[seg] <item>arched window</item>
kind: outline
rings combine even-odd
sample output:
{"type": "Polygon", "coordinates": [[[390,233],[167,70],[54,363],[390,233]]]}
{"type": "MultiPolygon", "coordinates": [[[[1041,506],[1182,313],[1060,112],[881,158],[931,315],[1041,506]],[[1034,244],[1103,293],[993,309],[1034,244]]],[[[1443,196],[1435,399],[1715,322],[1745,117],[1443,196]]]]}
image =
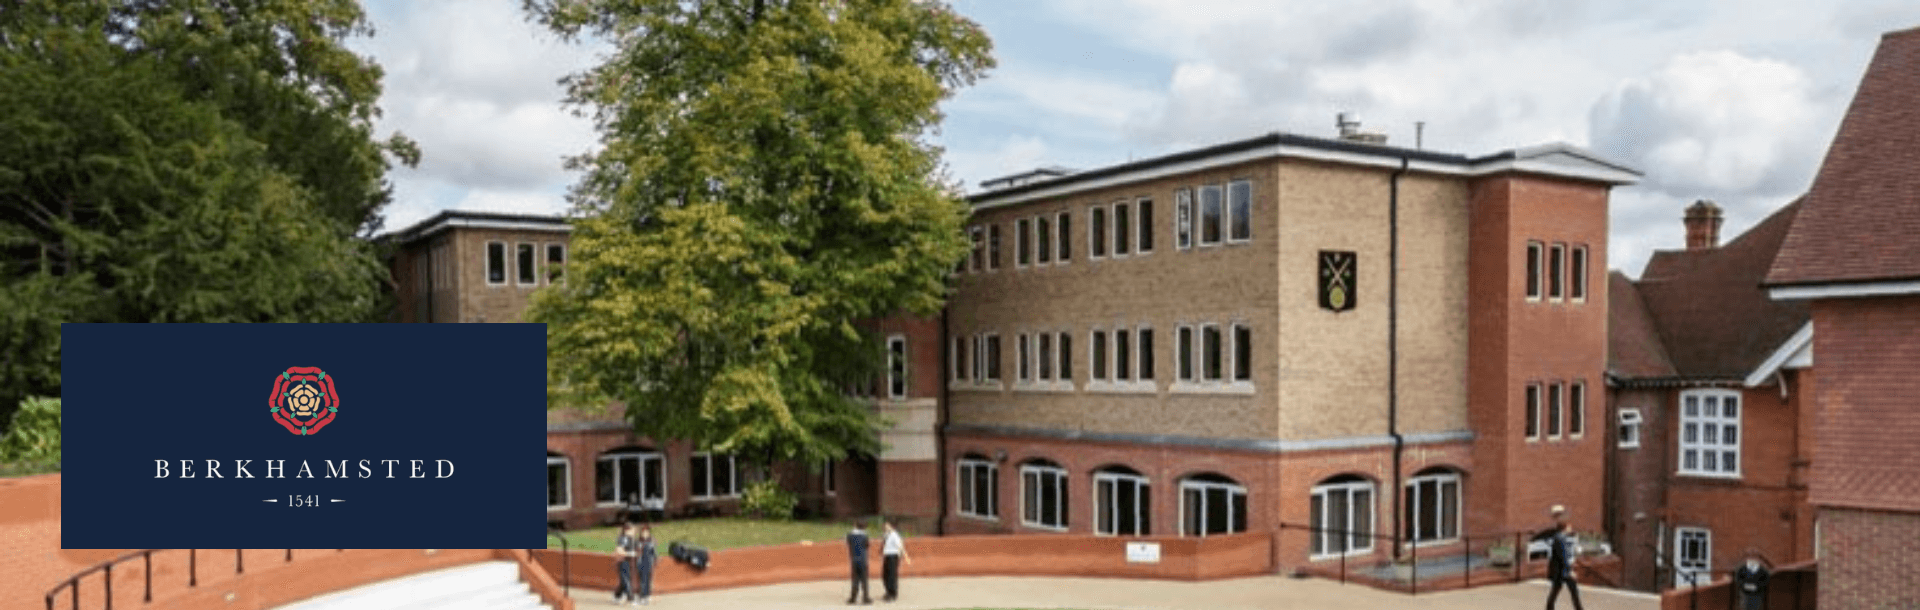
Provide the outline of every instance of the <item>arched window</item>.
{"type": "Polygon", "coordinates": [[[1031,527],[1063,530],[1068,527],[1068,508],[1067,471],[1053,462],[1036,459],[1022,464],[1020,468],[1022,484],[1022,524],[1031,527]]]}
{"type": "Polygon", "coordinates": [[[664,508],[666,500],[664,466],[664,455],[651,449],[637,446],[628,446],[607,451],[598,457],[595,464],[596,502],[604,507],[636,503],[651,509],[664,508]]]}
{"type": "Polygon", "coordinates": [[[1183,478],[1180,483],[1182,535],[1191,536],[1244,532],[1247,528],[1247,510],[1246,489],[1231,478],[1216,474],[1201,474],[1183,478]]]}
{"type": "Polygon", "coordinates": [[[1448,542],[1458,539],[1462,509],[1461,476],[1458,471],[1443,467],[1425,469],[1406,481],[1404,535],[1407,541],[1414,544],[1448,542]]]}
{"type": "Polygon", "coordinates": [[[1094,494],[1096,509],[1096,532],[1100,534],[1119,535],[1146,535],[1151,532],[1150,521],[1149,480],[1138,472],[1123,466],[1111,466],[1094,472],[1094,494]]]}
{"type": "Polygon", "coordinates": [[[570,462],[564,455],[549,450],[547,457],[547,509],[551,511],[568,509],[571,505],[570,483],[571,479],[570,462]]]}
{"type": "Polygon", "coordinates": [[[989,519],[998,519],[998,465],[986,457],[978,454],[970,453],[963,456],[957,463],[956,489],[960,515],[989,519]]]}
{"type": "Polygon", "coordinates": [[[1375,484],[1369,480],[1353,475],[1342,475],[1326,479],[1312,489],[1310,551],[1311,557],[1318,558],[1370,552],[1373,548],[1375,484]]]}

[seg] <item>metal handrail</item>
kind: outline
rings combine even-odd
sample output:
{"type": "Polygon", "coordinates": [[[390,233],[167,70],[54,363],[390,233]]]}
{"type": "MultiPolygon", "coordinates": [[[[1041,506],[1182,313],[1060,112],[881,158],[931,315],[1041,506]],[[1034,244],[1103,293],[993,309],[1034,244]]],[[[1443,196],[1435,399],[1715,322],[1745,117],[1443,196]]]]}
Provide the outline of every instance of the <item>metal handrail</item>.
{"type": "MultiPolygon", "coordinates": [[[[547,531],[548,535],[558,537],[562,544],[563,552],[562,556],[563,564],[563,595],[570,598],[571,574],[569,541],[561,530],[548,526],[547,531]]],[[[533,549],[528,549],[529,557],[534,557],[533,549]]]]}
{"type": "MultiPolygon", "coordinates": [[[[129,552],[113,559],[101,562],[73,574],[49,590],[44,597],[47,610],[53,610],[56,596],[64,589],[70,591],[71,607],[75,610],[79,608],[80,580],[96,572],[101,572],[104,576],[103,596],[106,610],[111,610],[113,601],[112,567],[135,557],[142,557],[144,566],[144,602],[151,603],[153,598],[152,587],[152,553],[173,549],[143,549],[129,552]]],[[[187,549],[189,553],[189,588],[197,587],[197,549],[187,549]]],[[[244,575],[243,549],[236,549],[236,575],[244,575]]],[[[293,558],[293,549],[286,549],[285,562],[291,562],[293,558]]],[[[345,549],[336,549],[342,553],[345,549]]]]}

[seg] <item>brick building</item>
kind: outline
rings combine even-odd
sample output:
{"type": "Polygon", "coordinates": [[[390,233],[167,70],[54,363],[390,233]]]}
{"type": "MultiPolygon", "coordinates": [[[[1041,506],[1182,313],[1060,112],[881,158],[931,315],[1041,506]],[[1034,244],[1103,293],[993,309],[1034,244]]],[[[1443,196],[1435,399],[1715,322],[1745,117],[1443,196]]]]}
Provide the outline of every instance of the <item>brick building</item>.
{"type": "MultiPolygon", "coordinates": [[[[571,227],[562,217],[447,211],[382,238],[393,247],[391,265],[397,296],[392,322],[519,322],[532,292],[563,280],[571,227]]],[[[729,513],[738,509],[743,473],[732,457],[704,452],[684,441],[650,439],[633,433],[619,404],[596,410],[549,410],[547,433],[547,520],[562,527],[584,527],[613,521],[629,508],[658,511],[665,515],[729,513]]],[[[884,514],[931,522],[939,513],[937,439],[940,354],[939,340],[907,341],[909,335],[938,333],[937,321],[894,317],[870,325],[888,344],[891,369],[874,400],[875,409],[890,422],[881,439],[887,448],[880,454],[820,465],[783,465],[775,470],[787,488],[798,492],[808,513],[830,516],[884,514]]]]}
{"type": "Polygon", "coordinates": [[[1614,451],[1606,472],[1606,531],[1623,561],[1625,587],[1649,590],[1709,581],[1715,571],[1723,576],[1753,548],[1777,565],[1811,559],[1814,515],[1806,499],[1813,433],[1810,317],[1805,303],[1773,301],[1761,284],[1802,204],[1789,204],[1724,246],[1719,243],[1720,208],[1702,200],[1685,209],[1686,250],[1655,252],[1636,282],[1617,272],[1610,276],[1607,444],[1614,451]]]}
{"type": "Polygon", "coordinates": [[[1920,570],[1913,565],[1920,552],[1920,434],[1920,376],[1920,228],[1920,28],[1884,34],[1821,167],[1765,280],[1773,299],[1811,303],[1814,368],[1820,380],[1813,394],[1816,418],[1810,502],[1818,508],[1819,606],[1829,608],[1920,608],[1920,570]]]}
{"type": "Polygon", "coordinates": [[[957,275],[945,322],[947,401],[943,462],[950,476],[946,532],[1053,532],[1177,535],[1276,530],[1284,524],[1353,530],[1353,536],[1295,531],[1281,537],[1280,564],[1297,566],[1344,557],[1385,557],[1408,543],[1434,553],[1459,552],[1461,537],[1544,527],[1550,505],[1567,505],[1579,530],[1600,530],[1605,429],[1588,402],[1603,399],[1608,301],[1605,277],[1609,188],[1636,181],[1637,173],[1570,146],[1548,145],[1474,157],[1391,147],[1374,140],[1270,135],[1080,173],[1051,168],[990,183],[972,198],[972,251],[957,275]]]}

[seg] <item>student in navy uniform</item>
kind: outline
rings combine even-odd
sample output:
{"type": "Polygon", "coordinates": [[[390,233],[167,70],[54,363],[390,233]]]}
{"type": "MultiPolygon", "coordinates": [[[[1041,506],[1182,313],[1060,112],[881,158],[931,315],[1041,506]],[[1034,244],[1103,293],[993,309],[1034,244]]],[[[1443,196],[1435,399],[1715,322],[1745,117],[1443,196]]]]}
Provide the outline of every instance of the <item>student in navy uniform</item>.
{"type": "Polygon", "coordinates": [[[846,537],[850,558],[852,591],[848,600],[849,606],[856,603],[871,604],[868,582],[868,564],[867,555],[870,549],[869,538],[865,530],[865,521],[856,521],[853,528],[846,537]]]}
{"type": "Polygon", "coordinates": [[[1548,576],[1552,584],[1546,606],[1546,610],[1553,610],[1562,587],[1566,588],[1573,601],[1576,610],[1583,610],[1574,570],[1578,552],[1577,543],[1566,520],[1564,508],[1556,505],[1553,511],[1555,522],[1547,537],[1550,546],[1548,576]]]}
{"type": "Polygon", "coordinates": [[[634,561],[637,540],[634,536],[634,526],[631,522],[623,524],[619,535],[616,539],[616,551],[618,555],[617,568],[619,575],[619,584],[614,593],[614,602],[617,606],[624,598],[631,605],[636,598],[633,579],[635,566],[634,561]]]}
{"type": "Polygon", "coordinates": [[[1742,608],[1746,610],[1764,610],[1766,602],[1768,583],[1770,576],[1770,562],[1766,562],[1757,549],[1748,549],[1746,553],[1746,561],[1732,573],[1732,578],[1740,592],[1740,596],[1743,601],[1742,608]]]}
{"type": "Polygon", "coordinates": [[[650,526],[643,526],[639,532],[639,537],[635,544],[634,552],[639,579],[638,602],[641,606],[650,603],[652,577],[657,560],[657,552],[650,526]]]}
{"type": "Polygon", "coordinates": [[[905,552],[903,539],[892,521],[883,521],[885,532],[882,545],[883,565],[883,583],[885,594],[882,601],[891,602],[898,598],[899,569],[903,558],[909,565],[912,558],[905,552]]]}

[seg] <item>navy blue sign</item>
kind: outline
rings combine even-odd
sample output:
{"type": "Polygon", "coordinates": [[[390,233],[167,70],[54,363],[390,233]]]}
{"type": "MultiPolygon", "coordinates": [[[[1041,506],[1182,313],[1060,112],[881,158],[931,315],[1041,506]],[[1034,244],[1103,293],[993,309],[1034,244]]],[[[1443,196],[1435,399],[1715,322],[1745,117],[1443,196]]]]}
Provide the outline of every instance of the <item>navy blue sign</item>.
{"type": "Polygon", "coordinates": [[[544,548],[545,326],[536,324],[64,324],[62,330],[62,548],[544,548]]]}

